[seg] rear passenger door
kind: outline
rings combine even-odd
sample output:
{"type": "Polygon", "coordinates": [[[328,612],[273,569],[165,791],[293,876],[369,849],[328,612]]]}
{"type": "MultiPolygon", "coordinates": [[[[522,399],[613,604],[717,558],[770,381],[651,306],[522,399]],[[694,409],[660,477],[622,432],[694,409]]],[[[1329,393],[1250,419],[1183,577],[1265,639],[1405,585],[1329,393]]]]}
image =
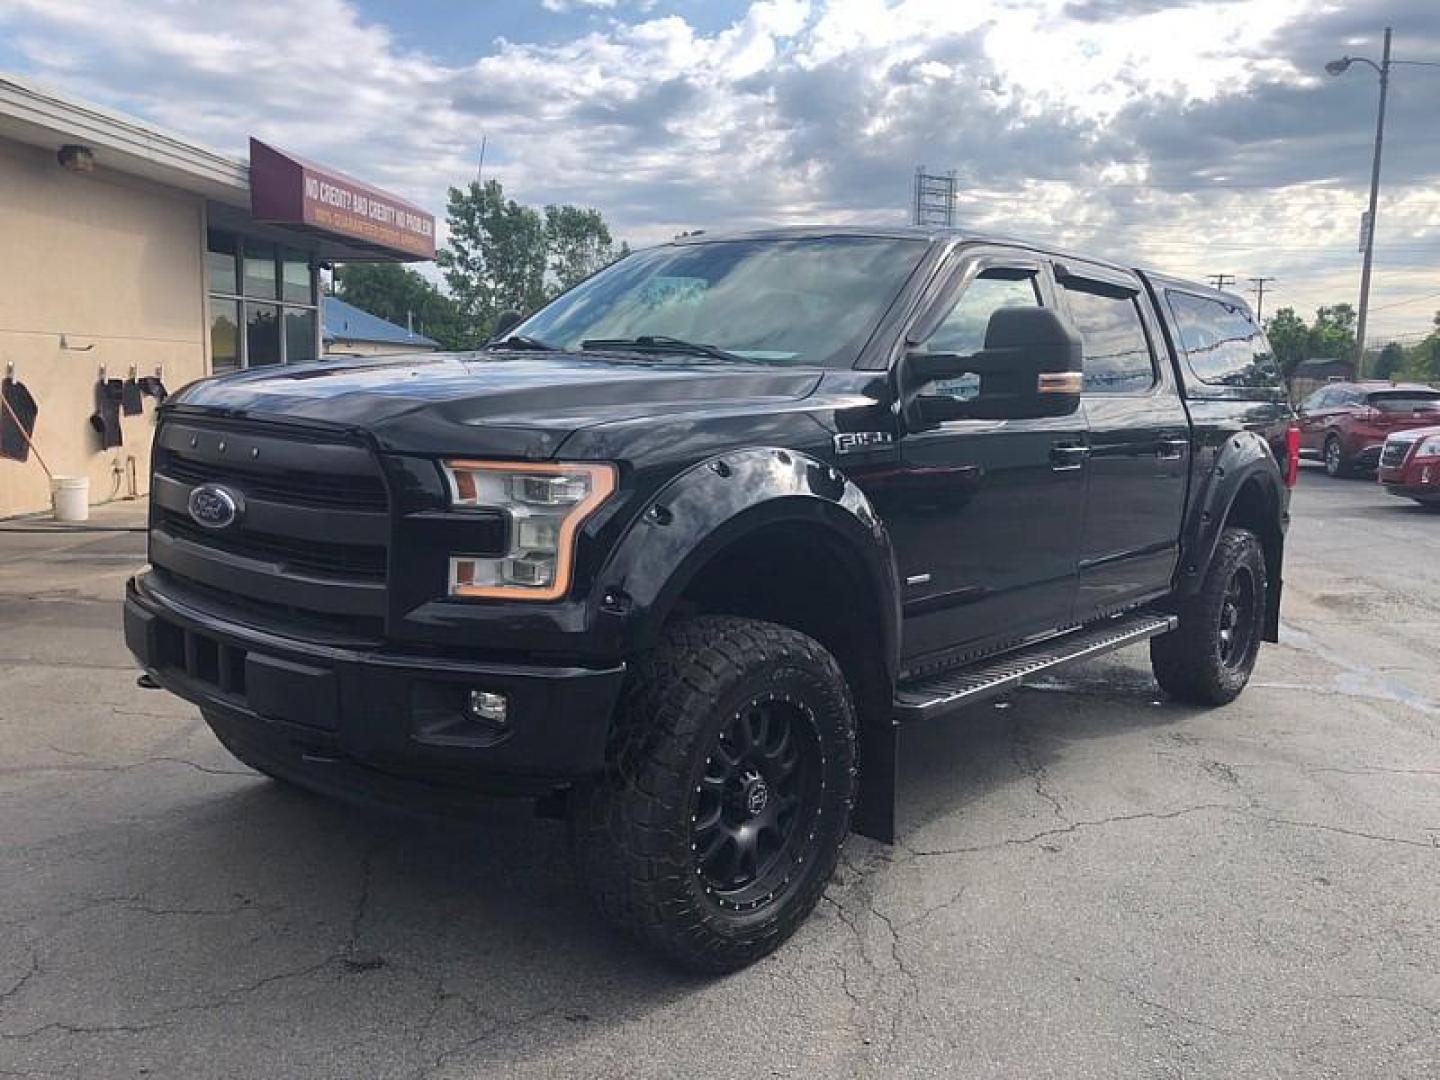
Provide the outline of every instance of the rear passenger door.
{"type": "Polygon", "coordinates": [[[1190,425],[1169,363],[1159,363],[1162,348],[1159,326],[1137,279],[1129,273],[1068,260],[1055,266],[1060,298],[1084,344],[1084,385],[1082,410],[1088,427],[1087,491],[1078,566],[1077,622],[1130,607],[1168,589],[1177,562],[1190,456],[1190,425]]]}

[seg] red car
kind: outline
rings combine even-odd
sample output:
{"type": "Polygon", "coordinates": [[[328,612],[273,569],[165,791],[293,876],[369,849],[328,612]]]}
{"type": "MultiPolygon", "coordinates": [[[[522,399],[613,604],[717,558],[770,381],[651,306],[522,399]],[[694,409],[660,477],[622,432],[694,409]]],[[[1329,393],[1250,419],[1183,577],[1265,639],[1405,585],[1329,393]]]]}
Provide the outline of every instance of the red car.
{"type": "Polygon", "coordinates": [[[1428,507],[1440,508],[1440,425],[1413,429],[1387,437],[1379,462],[1379,480],[1390,493],[1412,499],[1428,507]]]}
{"type": "Polygon", "coordinates": [[[1335,382],[1320,388],[1297,408],[1302,457],[1320,457],[1329,475],[1335,478],[1358,470],[1372,471],[1378,467],[1386,439],[1393,433],[1440,423],[1440,390],[1425,385],[1382,382],[1335,382]]]}

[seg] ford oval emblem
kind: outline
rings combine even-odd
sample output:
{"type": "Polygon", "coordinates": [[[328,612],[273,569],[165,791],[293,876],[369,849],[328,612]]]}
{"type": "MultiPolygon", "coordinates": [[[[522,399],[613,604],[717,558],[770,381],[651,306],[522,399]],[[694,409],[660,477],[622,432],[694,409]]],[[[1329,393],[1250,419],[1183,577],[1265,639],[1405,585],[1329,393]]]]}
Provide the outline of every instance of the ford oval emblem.
{"type": "Polygon", "coordinates": [[[208,529],[224,529],[235,523],[242,513],[243,501],[239,493],[228,488],[214,484],[204,484],[193,489],[189,496],[187,506],[190,517],[199,525],[208,529]]]}

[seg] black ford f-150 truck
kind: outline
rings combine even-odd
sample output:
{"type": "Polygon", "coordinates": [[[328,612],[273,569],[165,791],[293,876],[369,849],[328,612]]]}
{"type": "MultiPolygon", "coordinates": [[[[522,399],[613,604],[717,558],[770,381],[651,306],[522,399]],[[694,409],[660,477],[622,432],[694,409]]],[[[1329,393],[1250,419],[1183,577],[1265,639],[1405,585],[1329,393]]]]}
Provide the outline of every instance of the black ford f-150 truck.
{"type": "Polygon", "coordinates": [[[1148,639],[1156,679],[1174,699],[1219,706],[1242,691],[1262,641],[1277,637],[1286,510],[1298,455],[1291,411],[1262,333],[1241,301],[1203,286],[1016,241],[944,231],[814,228],[683,239],[624,258],[468,355],[415,355],[254,370],[194,384],[167,401],[156,432],[148,570],[128,585],[126,639],[152,682],[197,704],[223,745],[260,772],[328,793],[413,807],[461,808],[493,793],[528,795],[570,819],[578,870],[610,918],[685,965],[715,972],[748,964],[783,942],[819,900],[848,830],[891,839],[897,740],[906,725],[947,715],[1060,665],[1148,639]]]}

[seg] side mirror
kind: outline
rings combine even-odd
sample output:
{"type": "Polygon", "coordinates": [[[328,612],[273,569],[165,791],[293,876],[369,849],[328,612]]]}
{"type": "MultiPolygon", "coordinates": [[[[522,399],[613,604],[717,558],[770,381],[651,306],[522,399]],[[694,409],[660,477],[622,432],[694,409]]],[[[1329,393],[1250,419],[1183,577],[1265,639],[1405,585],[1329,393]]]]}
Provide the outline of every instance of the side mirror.
{"type": "Polygon", "coordinates": [[[509,335],[509,333],[524,320],[523,314],[513,309],[508,309],[498,313],[491,335],[491,340],[500,340],[509,335]]]}
{"type": "Polygon", "coordinates": [[[1079,336],[1051,309],[1019,305],[995,310],[988,321],[984,349],[972,355],[915,351],[906,354],[900,383],[905,412],[913,427],[927,427],[952,419],[1020,419],[1067,415],[1078,410],[1082,385],[1083,348],[1079,336]]]}

